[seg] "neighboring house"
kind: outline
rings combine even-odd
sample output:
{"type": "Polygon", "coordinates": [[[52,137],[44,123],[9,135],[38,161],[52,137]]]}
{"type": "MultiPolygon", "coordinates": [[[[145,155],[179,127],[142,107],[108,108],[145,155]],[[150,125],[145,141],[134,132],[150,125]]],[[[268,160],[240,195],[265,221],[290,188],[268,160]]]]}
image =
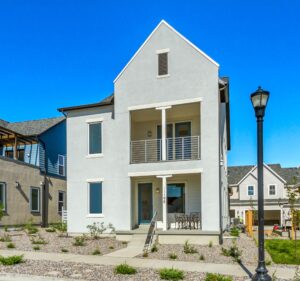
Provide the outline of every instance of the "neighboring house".
{"type": "Polygon", "coordinates": [[[25,224],[28,220],[32,219],[33,223],[47,225],[48,222],[57,222],[61,220],[61,212],[63,207],[66,208],[66,121],[64,117],[53,118],[21,122],[8,122],[0,119],[0,199],[5,211],[5,215],[0,222],[4,225],[14,225],[25,224]]]}
{"type": "MultiPolygon", "coordinates": [[[[295,167],[293,168],[284,168],[279,164],[264,164],[264,198],[265,220],[265,225],[270,225],[277,224],[284,225],[289,218],[290,214],[287,193],[287,187],[296,187],[296,183],[300,184],[300,168],[295,167]]],[[[241,218],[245,222],[246,210],[252,210],[257,211],[257,166],[234,166],[232,167],[228,167],[228,180],[230,192],[230,213],[232,218],[241,218]]],[[[257,224],[256,218],[254,223],[257,224]]]]}
{"type": "Polygon", "coordinates": [[[68,232],[73,233],[84,233],[88,231],[87,226],[95,222],[112,223],[118,234],[130,234],[141,225],[149,224],[152,219],[156,219],[160,242],[171,241],[174,234],[181,234],[181,242],[188,238],[197,243],[202,241],[217,240],[229,222],[227,178],[227,151],[230,147],[229,120],[229,83],[227,78],[219,78],[219,65],[166,23],[162,21],[143,44],[114,81],[114,94],[100,102],[58,109],[67,116],[68,194],[68,232]],[[201,221],[198,231],[182,230],[174,230],[176,215],[196,213],[201,221]]]}

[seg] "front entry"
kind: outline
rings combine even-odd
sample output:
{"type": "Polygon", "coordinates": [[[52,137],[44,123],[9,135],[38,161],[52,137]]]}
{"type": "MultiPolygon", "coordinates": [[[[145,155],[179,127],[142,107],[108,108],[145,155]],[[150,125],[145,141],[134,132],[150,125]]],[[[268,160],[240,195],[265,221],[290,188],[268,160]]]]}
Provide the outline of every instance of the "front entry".
{"type": "Polygon", "coordinates": [[[153,212],[153,208],[152,187],[152,183],[139,183],[138,186],[138,218],[139,224],[148,223],[150,223],[152,218],[153,212]]]}

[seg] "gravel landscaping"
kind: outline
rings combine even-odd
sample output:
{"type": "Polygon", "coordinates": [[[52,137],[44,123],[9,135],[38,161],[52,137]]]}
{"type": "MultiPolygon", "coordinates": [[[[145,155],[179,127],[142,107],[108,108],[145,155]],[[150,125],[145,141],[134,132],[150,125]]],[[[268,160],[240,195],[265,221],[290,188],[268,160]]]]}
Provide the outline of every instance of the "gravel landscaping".
{"type": "MultiPolygon", "coordinates": [[[[8,232],[0,231],[0,238],[7,234],[12,239],[11,243],[15,244],[15,249],[19,250],[28,251],[34,251],[34,246],[40,249],[36,251],[56,253],[63,253],[61,252],[76,254],[90,255],[96,250],[100,251],[101,254],[106,254],[118,250],[127,246],[125,242],[125,244],[120,241],[118,241],[114,238],[105,238],[93,239],[87,235],[84,242],[84,246],[74,246],[73,244],[75,241],[74,237],[60,237],[57,232],[47,232],[43,229],[39,228],[38,233],[31,235],[28,234],[24,231],[16,231],[8,232]],[[31,240],[40,240],[41,237],[47,244],[33,244],[31,240]]],[[[0,249],[7,249],[8,242],[0,242],[0,249]]]]}
{"type": "MultiPolygon", "coordinates": [[[[223,245],[212,245],[210,248],[209,245],[191,245],[196,249],[197,253],[193,254],[188,254],[184,253],[183,249],[184,249],[183,245],[176,244],[174,245],[169,244],[165,245],[157,245],[158,251],[156,252],[149,252],[148,257],[144,258],[163,259],[170,259],[170,254],[174,254],[178,257],[174,260],[187,261],[210,263],[222,263],[231,264],[236,263],[232,257],[224,256],[222,253],[222,247],[228,249],[233,243],[233,239],[229,238],[226,238],[223,245]],[[199,259],[203,255],[204,260],[199,259]]],[[[253,239],[248,237],[243,233],[236,239],[235,239],[238,249],[242,251],[241,258],[243,264],[248,265],[257,265],[257,258],[258,252],[257,247],[253,239]]],[[[272,261],[270,256],[266,251],[266,261],[272,261]]],[[[142,257],[142,255],[139,256],[142,257]]]]}
{"type": "MultiPolygon", "coordinates": [[[[34,261],[26,260],[24,263],[12,266],[0,266],[0,273],[7,273],[24,274],[42,276],[48,276],[64,278],[77,279],[90,281],[103,280],[103,281],[110,280],[116,281],[131,280],[141,281],[146,280],[156,281],[161,280],[158,271],[150,269],[137,269],[137,273],[134,275],[122,275],[114,273],[114,267],[110,266],[100,266],[65,262],[63,263],[44,261],[34,261]]],[[[186,271],[184,280],[188,281],[205,280],[205,273],[187,272],[186,271]]],[[[243,281],[248,278],[233,278],[234,281],[243,281]]]]}

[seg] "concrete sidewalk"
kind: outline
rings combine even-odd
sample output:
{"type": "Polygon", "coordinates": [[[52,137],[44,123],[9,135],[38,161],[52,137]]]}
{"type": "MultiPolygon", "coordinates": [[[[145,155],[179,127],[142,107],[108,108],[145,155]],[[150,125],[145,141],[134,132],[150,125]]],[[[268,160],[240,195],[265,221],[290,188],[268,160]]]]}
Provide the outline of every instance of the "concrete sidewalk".
{"type": "MultiPolygon", "coordinates": [[[[69,262],[89,264],[114,266],[124,262],[132,266],[139,268],[146,268],[159,269],[165,267],[169,268],[173,267],[181,270],[195,272],[204,272],[224,274],[240,277],[246,277],[248,276],[239,264],[224,264],[191,262],[164,260],[151,259],[115,257],[107,256],[77,255],[73,254],[53,253],[35,252],[12,250],[1,250],[0,255],[6,256],[17,255],[24,255],[24,259],[37,260],[45,260],[59,262],[69,262]]],[[[267,267],[271,276],[275,272],[277,278],[288,279],[293,279],[295,272],[295,268],[284,268],[275,266],[267,267]]],[[[251,266],[246,268],[251,272],[255,272],[255,267],[251,266]]]]}
{"type": "Polygon", "coordinates": [[[46,277],[42,276],[37,276],[29,275],[31,276],[20,274],[4,273],[0,273],[0,281],[85,281],[77,279],[75,280],[67,278],[46,277]]]}

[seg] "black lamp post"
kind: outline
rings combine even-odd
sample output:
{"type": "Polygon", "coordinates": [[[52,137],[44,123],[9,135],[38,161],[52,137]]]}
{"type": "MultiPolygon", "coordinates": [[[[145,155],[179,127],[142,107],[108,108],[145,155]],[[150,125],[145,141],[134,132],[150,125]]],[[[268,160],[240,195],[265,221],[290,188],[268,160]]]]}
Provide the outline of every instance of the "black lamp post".
{"type": "Polygon", "coordinates": [[[252,278],[252,280],[268,281],[273,279],[267,274],[268,271],[265,264],[264,241],[264,208],[263,171],[263,118],[265,113],[265,109],[268,101],[269,95],[269,91],[264,91],[261,87],[257,87],[259,88],[251,95],[252,104],[254,108],[257,121],[257,162],[258,184],[258,241],[259,239],[258,256],[259,256],[258,265],[256,269],[256,274],[252,278]]]}

